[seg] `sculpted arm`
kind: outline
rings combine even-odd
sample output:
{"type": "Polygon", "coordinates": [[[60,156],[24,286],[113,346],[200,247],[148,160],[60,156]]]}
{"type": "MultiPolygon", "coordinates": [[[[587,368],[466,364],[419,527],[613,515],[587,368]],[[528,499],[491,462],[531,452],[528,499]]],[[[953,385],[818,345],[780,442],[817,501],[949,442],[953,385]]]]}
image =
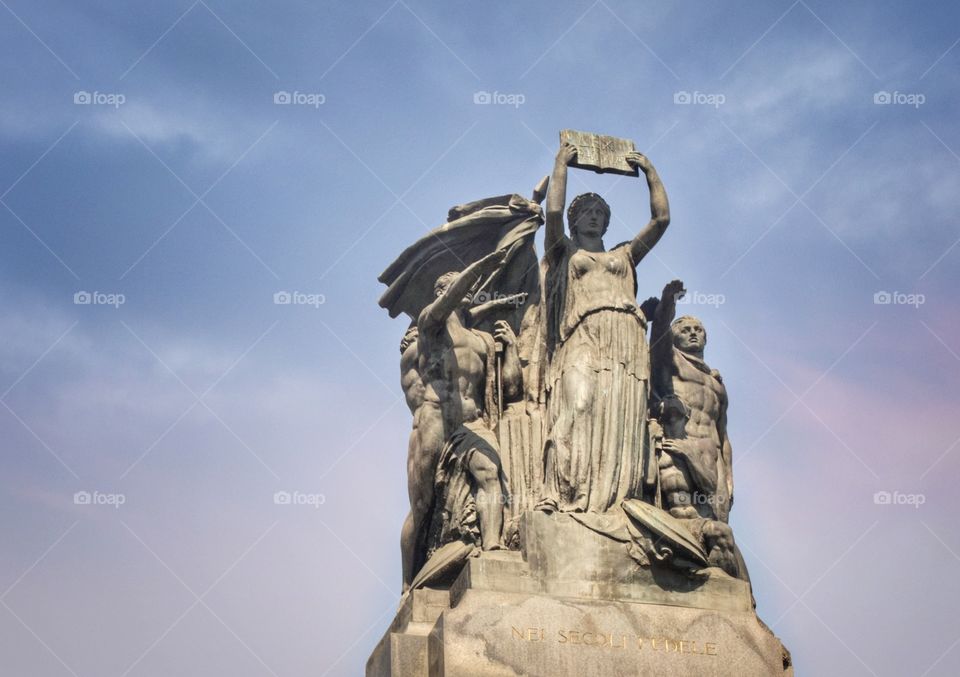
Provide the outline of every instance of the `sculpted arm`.
{"type": "Polygon", "coordinates": [[[628,163],[642,171],[646,178],[650,195],[651,220],[630,243],[631,253],[635,265],[640,262],[661,238],[670,222],[669,204],[666,192],[657,172],[647,157],[638,152],[632,152],[627,155],[626,159],[628,163]]]}
{"type": "Polygon", "coordinates": [[[654,312],[651,330],[650,347],[652,380],[655,392],[662,397],[673,391],[672,379],[675,372],[673,339],[671,324],[675,317],[677,300],[682,297],[685,291],[681,280],[673,280],[664,287],[661,298],[657,304],[654,312]]]}
{"type": "Polygon", "coordinates": [[[522,370],[516,345],[516,335],[508,322],[501,320],[495,324],[494,333],[495,340],[503,346],[503,359],[501,376],[503,384],[505,403],[519,400],[523,397],[522,380],[522,370]]]}
{"type": "Polygon", "coordinates": [[[457,276],[437,299],[425,308],[418,321],[418,325],[421,336],[426,333],[435,333],[442,327],[449,315],[464,304],[464,299],[469,295],[480,280],[504,261],[508,250],[497,250],[472,264],[457,276]]]}
{"type": "Polygon", "coordinates": [[[563,213],[565,207],[568,166],[576,157],[577,152],[575,147],[568,143],[564,143],[558,152],[549,185],[546,199],[545,255],[551,258],[558,258],[564,251],[567,245],[567,237],[564,232],[563,213]]]}
{"type": "Polygon", "coordinates": [[[717,458],[715,454],[704,453],[697,447],[701,444],[701,440],[691,438],[679,439],[668,438],[663,440],[663,449],[671,454],[683,459],[696,485],[708,494],[715,494],[718,487],[718,477],[716,465],[708,460],[717,458]]]}
{"type": "Polygon", "coordinates": [[[726,491],[726,502],[720,508],[718,512],[722,521],[727,521],[733,501],[733,478],[732,447],[727,432],[727,402],[723,401],[721,413],[718,419],[717,428],[721,443],[721,454],[718,465],[721,472],[720,477],[726,491]]]}

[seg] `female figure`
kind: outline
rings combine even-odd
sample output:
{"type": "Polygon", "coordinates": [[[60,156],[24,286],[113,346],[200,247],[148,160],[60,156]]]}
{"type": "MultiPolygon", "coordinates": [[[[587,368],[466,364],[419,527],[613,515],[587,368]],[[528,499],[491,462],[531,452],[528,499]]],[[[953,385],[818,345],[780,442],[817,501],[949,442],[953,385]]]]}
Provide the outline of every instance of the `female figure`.
{"type": "Polygon", "coordinates": [[[548,336],[547,413],[543,496],[538,507],[543,510],[602,513],[617,507],[624,498],[643,498],[643,480],[647,462],[647,402],[650,365],[645,320],[636,301],[636,266],[660,239],[669,223],[669,207],[665,190],[654,167],[644,155],[631,151],[626,160],[645,174],[650,193],[651,220],[633,240],[606,252],[602,239],[610,220],[610,208],[600,196],[589,192],[572,200],[567,215],[571,237],[565,236],[562,215],[565,201],[568,165],[576,158],[576,147],[565,143],[558,152],[547,198],[545,247],[548,336]]]}

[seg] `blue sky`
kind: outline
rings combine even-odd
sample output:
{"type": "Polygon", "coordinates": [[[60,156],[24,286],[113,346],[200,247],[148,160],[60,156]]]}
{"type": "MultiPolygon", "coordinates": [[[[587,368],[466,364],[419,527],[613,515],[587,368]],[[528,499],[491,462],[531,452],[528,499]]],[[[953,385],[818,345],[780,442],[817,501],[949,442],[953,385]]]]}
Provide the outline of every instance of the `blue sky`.
{"type": "MultiPolygon", "coordinates": [[[[0,262],[0,485],[0,657],[5,675],[356,675],[390,619],[400,587],[398,536],[406,506],[405,453],[410,421],[399,391],[397,346],[405,325],[379,309],[377,275],[402,249],[443,220],[451,205],[506,192],[528,193],[551,167],[559,130],[570,127],[632,138],[657,166],[671,199],[672,225],[638,272],[642,299],[680,276],[709,332],[707,360],[723,373],[730,393],[736,488],[733,524],[753,577],[759,612],[791,648],[800,675],[948,675],[957,659],[960,548],[954,476],[960,470],[958,272],[960,6],[944,2],[714,2],[430,3],[407,0],[347,4],[208,0],[143,3],[1,0],[0,5],[0,262]],[[275,505],[278,490],[319,497],[317,506],[275,505]],[[319,295],[323,304],[275,305],[280,291],[319,295]],[[511,95],[515,104],[476,105],[477,92],[511,95]],[[75,492],[115,498],[124,504],[77,505],[75,492]],[[299,103],[275,104],[276,92],[297,93],[299,103]],[[75,304],[77,292],[99,292],[95,303],[75,304]],[[891,506],[874,501],[883,492],[898,492],[891,506]]],[[[646,187],[637,180],[572,171],[569,192],[601,191],[614,209],[608,245],[630,238],[648,217],[646,187]]]]}

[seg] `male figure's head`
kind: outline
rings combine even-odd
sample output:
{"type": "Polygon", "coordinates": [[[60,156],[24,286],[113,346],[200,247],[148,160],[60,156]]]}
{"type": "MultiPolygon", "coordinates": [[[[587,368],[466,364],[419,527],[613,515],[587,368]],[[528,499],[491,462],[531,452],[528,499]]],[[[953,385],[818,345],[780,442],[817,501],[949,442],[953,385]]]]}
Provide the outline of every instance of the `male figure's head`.
{"type": "MultiPolygon", "coordinates": [[[[459,277],[461,273],[454,271],[450,271],[439,276],[436,281],[434,287],[435,296],[438,298],[444,295],[452,283],[459,277]]],[[[473,299],[472,294],[468,292],[461,300],[461,305],[467,305],[471,303],[473,299]]]]}
{"type": "Polygon", "coordinates": [[[450,271],[439,276],[436,280],[434,286],[434,292],[436,297],[438,298],[444,294],[446,290],[458,274],[456,271],[450,271]]]}
{"type": "Polygon", "coordinates": [[[674,345],[678,350],[702,359],[707,339],[705,328],[700,320],[692,316],[685,315],[675,319],[671,325],[674,345]]]}

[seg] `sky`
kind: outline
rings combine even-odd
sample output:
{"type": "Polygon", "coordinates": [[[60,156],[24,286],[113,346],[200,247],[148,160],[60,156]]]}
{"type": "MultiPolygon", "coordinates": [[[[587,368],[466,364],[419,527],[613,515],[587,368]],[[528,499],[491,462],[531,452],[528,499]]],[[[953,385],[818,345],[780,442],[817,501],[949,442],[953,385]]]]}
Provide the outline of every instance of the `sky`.
{"type": "MultiPolygon", "coordinates": [[[[157,3],[0,0],[0,672],[7,676],[357,675],[395,612],[400,590],[399,530],[407,509],[405,459],[410,420],[398,383],[398,344],[406,325],[377,306],[379,273],[407,246],[444,220],[449,206],[504,193],[528,194],[552,165],[561,128],[629,137],[656,165],[671,200],[672,225],[637,273],[642,299],[679,277],[709,334],[706,359],[728,386],[736,488],[731,523],[752,575],[758,612],[791,650],[798,675],[952,675],[960,654],[960,534],[955,476],[960,468],[960,325],[956,290],[960,284],[960,120],[960,5],[948,2],[798,0],[490,3],[387,0],[360,3],[179,0],[157,3]]],[[[644,181],[571,170],[569,193],[600,191],[613,209],[608,245],[631,238],[650,216],[644,181]]]]}

